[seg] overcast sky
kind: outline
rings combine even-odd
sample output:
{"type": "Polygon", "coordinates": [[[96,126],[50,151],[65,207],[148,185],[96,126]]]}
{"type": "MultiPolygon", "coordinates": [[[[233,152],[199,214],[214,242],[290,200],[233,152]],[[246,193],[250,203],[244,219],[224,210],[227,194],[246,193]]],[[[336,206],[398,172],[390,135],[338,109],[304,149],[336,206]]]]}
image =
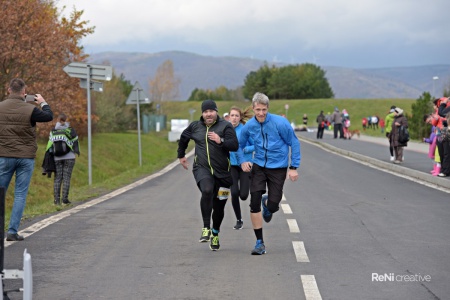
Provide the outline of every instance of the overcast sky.
{"type": "Polygon", "coordinates": [[[164,51],[176,50],[211,56],[249,57],[270,62],[299,63],[314,63],[320,66],[338,66],[356,68],[367,68],[450,64],[450,0],[236,0],[59,0],[58,7],[66,6],[65,14],[70,13],[75,5],[77,10],[84,10],[83,20],[88,20],[90,26],[96,26],[95,32],[82,41],[88,54],[106,51],[154,53],[164,51]]]}

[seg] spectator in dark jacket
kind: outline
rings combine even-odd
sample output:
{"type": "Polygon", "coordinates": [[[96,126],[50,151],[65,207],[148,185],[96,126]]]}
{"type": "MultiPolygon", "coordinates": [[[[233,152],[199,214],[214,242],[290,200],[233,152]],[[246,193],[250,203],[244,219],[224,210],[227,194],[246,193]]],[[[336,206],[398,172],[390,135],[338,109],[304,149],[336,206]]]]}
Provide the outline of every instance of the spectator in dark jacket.
{"type": "Polygon", "coordinates": [[[321,113],[317,116],[316,121],[318,123],[317,138],[317,139],[321,139],[323,138],[323,134],[325,127],[326,118],[322,111],[319,112],[321,113]]]}
{"type": "Polygon", "coordinates": [[[194,139],[195,145],[195,158],[193,166],[193,173],[198,187],[202,194],[200,203],[203,221],[202,233],[199,242],[206,242],[210,241],[210,250],[217,251],[220,247],[218,234],[224,215],[224,211],[226,200],[220,200],[218,196],[219,188],[230,188],[233,182],[230,171],[229,156],[229,151],[237,151],[239,146],[235,131],[231,123],[220,118],[217,113],[218,111],[216,103],[211,100],[205,100],[202,104],[202,115],[200,120],[192,122],[182,133],[179,141],[178,152],[178,157],[180,162],[185,169],[188,169],[188,163],[185,154],[189,141],[194,139]],[[212,212],[213,227],[210,226],[211,218],[212,212]]]}
{"type": "Polygon", "coordinates": [[[342,124],[342,115],[337,107],[335,107],[334,112],[331,117],[331,122],[333,123],[334,131],[334,137],[336,140],[337,136],[338,131],[339,133],[339,138],[344,138],[344,134],[342,124]]]}
{"type": "Polygon", "coordinates": [[[403,114],[403,110],[401,108],[397,107],[394,110],[395,116],[394,123],[393,121],[391,133],[392,145],[394,149],[395,156],[396,158],[393,163],[395,164],[399,164],[403,162],[403,148],[407,146],[407,144],[400,141],[399,140],[401,127],[406,128],[408,127],[408,123],[406,118],[403,114]]]}

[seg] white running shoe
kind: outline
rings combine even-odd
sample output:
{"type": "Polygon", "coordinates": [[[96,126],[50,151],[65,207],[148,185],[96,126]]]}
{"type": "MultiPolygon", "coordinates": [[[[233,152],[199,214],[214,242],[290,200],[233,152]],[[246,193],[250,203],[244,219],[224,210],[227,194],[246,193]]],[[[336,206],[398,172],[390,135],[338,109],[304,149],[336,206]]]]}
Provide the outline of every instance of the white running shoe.
{"type": "Polygon", "coordinates": [[[394,161],[395,159],[394,155],[393,157],[392,155],[390,158],[390,161],[394,161]]]}

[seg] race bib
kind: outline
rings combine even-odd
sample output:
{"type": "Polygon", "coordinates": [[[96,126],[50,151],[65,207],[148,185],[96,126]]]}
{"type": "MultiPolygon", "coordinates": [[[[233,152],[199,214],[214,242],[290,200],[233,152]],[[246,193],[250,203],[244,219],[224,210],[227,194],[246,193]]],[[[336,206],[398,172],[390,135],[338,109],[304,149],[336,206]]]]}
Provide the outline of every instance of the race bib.
{"type": "Polygon", "coordinates": [[[218,196],[219,200],[227,200],[230,194],[230,189],[228,188],[220,187],[218,192],[218,196]]]}

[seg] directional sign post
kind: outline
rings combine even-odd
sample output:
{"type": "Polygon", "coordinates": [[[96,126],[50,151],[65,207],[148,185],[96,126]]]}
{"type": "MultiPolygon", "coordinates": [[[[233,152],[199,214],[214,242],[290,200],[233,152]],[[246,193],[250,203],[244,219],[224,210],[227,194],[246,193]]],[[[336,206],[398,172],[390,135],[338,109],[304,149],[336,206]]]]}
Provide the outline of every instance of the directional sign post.
{"type": "Polygon", "coordinates": [[[97,65],[77,62],[73,62],[63,68],[64,71],[71,77],[80,78],[80,86],[87,88],[87,99],[88,121],[88,162],[89,184],[90,186],[92,183],[92,167],[91,134],[91,103],[90,90],[93,89],[97,91],[103,91],[103,84],[93,80],[103,80],[110,81],[112,78],[112,66],[104,65],[97,65]]]}
{"type": "Polygon", "coordinates": [[[139,159],[139,165],[142,166],[141,144],[140,125],[140,103],[148,104],[151,103],[151,102],[148,97],[139,83],[137,80],[126,102],[126,104],[136,104],[137,108],[137,119],[138,137],[139,159]]]}
{"type": "MultiPolygon", "coordinates": [[[[90,83],[90,89],[99,92],[103,92],[103,83],[98,81],[91,80],[90,83]]],[[[80,87],[86,89],[87,89],[87,79],[80,79],[80,87]]]]}

